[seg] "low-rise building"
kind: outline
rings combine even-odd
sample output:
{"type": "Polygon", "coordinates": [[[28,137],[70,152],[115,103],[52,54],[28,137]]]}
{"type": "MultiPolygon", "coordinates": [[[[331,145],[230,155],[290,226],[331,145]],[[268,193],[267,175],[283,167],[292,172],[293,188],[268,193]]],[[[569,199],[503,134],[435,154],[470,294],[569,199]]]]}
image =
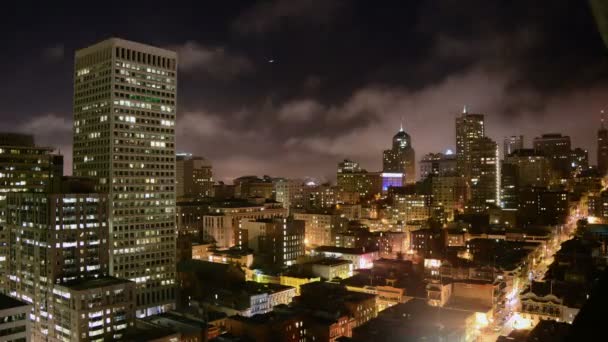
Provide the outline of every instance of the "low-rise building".
{"type": "Polygon", "coordinates": [[[548,282],[537,282],[533,281],[528,288],[523,291],[520,297],[521,305],[520,314],[524,319],[529,319],[535,324],[542,320],[553,320],[563,322],[572,323],[582,306],[587,299],[588,293],[584,286],[562,282],[546,281],[548,282]]]}
{"type": "Polygon", "coordinates": [[[373,261],[379,258],[379,254],[377,250],[371,250],[363,248],[350,248],[327,246],[321,246],[311,250],[311,255],[313,256],[317,255],[329,258],[336,258],[351,261],[355,269],[370,268],[373,266],[373,261]]]}
{"type": "Polygon", "coordinates": [[[311,262],[305,265],[315,277],[319,277],[327,280],[331,280],[335,278],[340,278],[342,279],[347,278],[353,275],[353,265],[351,261],[347,260],[338,259],[332,258],[326,258],[311,262]]]}

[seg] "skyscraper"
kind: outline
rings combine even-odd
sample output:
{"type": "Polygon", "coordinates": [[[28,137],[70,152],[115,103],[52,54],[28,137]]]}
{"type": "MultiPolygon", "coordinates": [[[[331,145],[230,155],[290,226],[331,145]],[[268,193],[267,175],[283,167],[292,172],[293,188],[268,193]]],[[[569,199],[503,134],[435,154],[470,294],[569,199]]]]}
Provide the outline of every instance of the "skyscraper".
{"type": "Polygon", "coordinates": [[[110,205],[109,224],[110,273],[117,277],[136,281],[137,316],[150,315],[173,307],[175,294],[175,130],[177,75],[177,56],[175,52],[121,39],[111,38],[77,51],[75,56],[74,87],[74,175],[99,178],[99,190],[108,192],[110,205]]]}
{"type": "Polygon", "coordinates": [[[187,153],[182,153],[177,155],[176,160],[176,199],[189,198],[212,197],[213,191],[212,164],[207,159],[187,153]]]}
{"type": "Polygon", "coordinates": [[[7,285],[5,276],[8,265],[9,232],[6,226],[6,197],[8,193],[14,192],[43,193],[57,186],[63,173],[63,157],[52,153],[53,148],[36,146],[32,135],[13,133],[0,133],[0,292],[4,291],[7,285]]]}
{"type": "Polygon", "coordinates": [[[471,178],[471,157],[472,142],[485,136],[484,121],[484,115],[468,113],[465,107],[461,116],[456,118],[456,149],[457,169],[460,175],[465,177],[467,180],[471,178]]]}
{"type": "Polygon", "coordinates": [[[108,339],[117,339],[134,317],[133,298],[124,297],[124,293],[132,290],[135,284],[129,281],[108,277],[108,207],[107,194],[93,192],[94,184],[90,179],[65,178],[60,189],[49,193],[31,193],[25,192],[9,193],[7,197],[7,225],[11,234],[9,278],[10,294],[32,304],[33,340],[38,341],[82,340],[99,335],[108,339]],[[77,297],[70,306],[71,291],[79,287],[90,291],[99,284],[113,284],[112,294],[100,290],[94,298],[77,297]],[[121,311],[113,311],[112,307],[118,303],[121,311]],[[82,325],[74,324],[77,319],[82,325]]]}
{"type": "Polygon", "coordinates": [[[608,171],[608,129],[605,128],[604,123],[604,119],[603,117],[604,111],[602,111],[602,116],[600,129],[598,130],[597,137],[597,160],[598,170],[601,176],[605,176],[608,171]]]}
{"type": "Polygon", "coordinates": [[[412,147],[410,135],[404,131],[402,125],[399,131],[393,138],[392,143],[392,148],[389,150],[385,150],[383,154],[383,173],[403,173],[405,176],[405,183],[412,184],[416,182],[415,153],[414,149],[412,147]]]}
{"type": "Polygon", "coordinates": [[[515,136],[505,137],[504,140],[503,153],[504,153],[503,157],[505,158],[517,150],[523,149],[524,147],[524,140],[523,135],[518,135],[520,136],[515,136]]]}
{"type": "Polygon", "coordinates": [[[555,133],[544,134],[534,139],[533,145],[536,152],[541,154],[548,158],[557,177],[562,178],[566,178],[570,176],[571,168],[571,144],[570,137],[555,133]]]}
{"type": "Polygon", "coordinates": [[[471,176],[470,180],[471,194],[471,204],[468,209],[475,211],[483,211],[489,205],[499,206],[500,202],[500,169],[498,145],[491,139],[487,137],[483,137],[472,142],[471,146],[471,176]]]}

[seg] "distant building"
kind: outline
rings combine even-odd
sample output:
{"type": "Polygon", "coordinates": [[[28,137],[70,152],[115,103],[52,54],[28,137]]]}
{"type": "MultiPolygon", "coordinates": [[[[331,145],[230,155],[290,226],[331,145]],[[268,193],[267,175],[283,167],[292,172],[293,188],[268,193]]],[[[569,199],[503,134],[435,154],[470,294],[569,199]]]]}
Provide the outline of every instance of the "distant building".
{"type": "Polygon", "coordinates": [[[404,131],[403,127],[401,127],[398,133],[393,137],[392,144],[392,148],[383,152],[383,173],[399,173],[404,174],[406,184],[412,184],[416,182],[415,152],[412,146],[410,135],[404,131]]]}
{"type": "Polygon", "coordinates": [[[455,173],[442,175],[432,176],[431,181],[431,192],[433,204],[444,208],[447,213],[452,213],[447,217],[452,217],[454,211],[462,211],[464,208],[467,196],[467,185],[464,178],[455,173]]]}
{"type": "Polygon", "coordinates": [[[309,270],[311,274],[317,277],[327,280],[331,280],[336,278],[344,279],[353,276],[353,263],[349,260],[333,258],[324,258],[306,264],[305,268],[309,270]]]}
{"type": "Polygon", "coordinates": [[[438,176],[442,176],[447,175],[456,174],[457,170],[457,162],[456,155],[452,151],[448,150],[445,154],[443,153],[430,153],[424,156],[420,162],[420,171],[421,179],[424,179],[432,175],[438,176]]]}
{"type": "Polygon", "coordinates": [[[500,203],[500,166],[498,146],[494,141],[487,137],[483,137],[472,141],[469,146],[470,150],[470,189],[471,199],[468,205],[468,210],[472,212],[478,212],[486,210],[490,206],[498,206],[500,203]]]}
{"type": "Polygon", "coordinates": [[[356,193],[362,198],[368,198],[373,196],[382,192],[382,172],[369,172],[360,168],[358,163],[346,159],[338,164],[337,179],[337,186],[339,190],[348,193],[356,193]]]}
{"type": "Polygon", "coordinates": [[[29,317],[31,310],[31,305],[4,295],[0,293],[0,341],[22,341],[27,342],[31,341],[31,325],[29,317]]]}
{"type": "Polygon", "coordinates": [[[484,118],[484,114],[476,114],[468,113],[465,106],[462,115],[456,118],[456,156],[458,173],[463,176],[468,180],[472,177],[471,172],[473,160],[472,157],[473,142],[485,136],[484,118]]]}
{"type": "Polygon", "coordinates": [[[287,216],[287,209],[283,208],[280,203],[272,201],[262,201],[257,203],[243,200],[233,200],[214,203],[209,209],[209,213],[203,216],[203,239],[209,241],[214,241],[218,247],[223,248],[231,247],[237,244],[238,231],[240,220],[245,219],[263,219],[281,217],[287,216]]]}
{"type": "Polygon", "coordinates": [[[176,159],[176,182],[175,186],[177,199],[184,198],[188,198],[213,197],[213,187],[214,183],[212,175],[212,165],[207,159],[187,153],[178,153],[176,159]]]}
{"type": "Polygon", "coordinates": [[[503,147],[503,157],[505,158],[513,153],[518,150],[524,149],[524,139],[523,135],[515,136],[516,135],[507,137],[504,138],[503,147]]]}
{"type": "Polygon", "coordinates": [[[284,208],[289,209],[293,206],[297,195],[302,187],[304,182],[302,180],[296,179],[275,178],[273,181],[275,200],[280,203],[282,203],[284,208]]]}
{"type": "MultiPolygon", "coordinates": [[[[597,133],[597,160],[598,170],[601,176],[607,175],[608,171],[608,129],[605,128],[604,123],[604,119],[602,116],[601,126],[597,133]]],[[[603,110],[602,113],[603,116],[603,110]]]]}
{"type": "Polygon", "coordinates": [[[520,313],[523,318],[532,320],[534,325],[542,320],[553,320],[563,322],[572,323],[587,298],[588,292],[582,287],[576,284],[549,281],[545,282],[538,282],[534,281],[520,294],[521,308],[520,313]]]}
{"type": "Polygon", "coordinates": [[[333,210],[315,210],[313,211],[297,212],[293,214],[294,220],[301,220],[305,222],[305,243],[309,246],[318,246],[333,245],[334,243],[336,234],[346,229],[346,220],[342,217],[340,213],[333,210]]]}
{"type": "Polygon", "coordinates": [[[264,261],[268,265],[283,267],[295,264],[297,259],[304,256],[305,248],[304,240],[305,238],[305,221],[282,218],[275,218],[273,219],[256,219],[258,220],[246,219],[241,221],[240,226],[238,240],[238,245],[241,249],[245,250],[249,249],[253,250],[256,256],[264,261]]]}
{"type": "Polygon", "coordinates": [[[373,264],[373,261],[379,258],[377,249],[367,250],[364,248],[351,248],[328,246],[320,246],[311,251],[311,256],[319,255],[328,258],[336,258],[350,261],[356,269],[372,268],[373,264]]]}
{"type": "Polygon", "coordinates": [[[260,178],[256,176],[244,176],[238,178],[233,181],[235,188],[235,197],[243,199],[253,198],[274,199],[274,187],[273,182],[271,178],[267,176],[260,178]]]}
{"type": "Polygon", "coordinates": [[[534,139],[533,145],[536,152],[548,158],[557,177],[562,178],[569,178],[572,165],[571,167],[571,146],[570,137],[555,133],[544,134],[534,139]]]}

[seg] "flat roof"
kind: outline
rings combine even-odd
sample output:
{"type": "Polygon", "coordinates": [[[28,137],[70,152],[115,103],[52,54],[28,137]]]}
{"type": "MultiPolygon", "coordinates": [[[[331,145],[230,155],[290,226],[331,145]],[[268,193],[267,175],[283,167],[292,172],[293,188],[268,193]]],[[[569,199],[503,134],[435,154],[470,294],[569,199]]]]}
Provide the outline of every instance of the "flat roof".
{"type": "Polygon", "coordinates": [[[88,278],[76,279],[72,281],[62,284],[58,284],[58,285],[77,291],[87,290],[90,289],[117,285],[131,283],[135,283],[125,279],[121,279],[109,276],[97,278],[88,278]]]}
{"type": "Polygon", "coordinates": [[[349,248],[345,247],[325,246],[320,246],[313,249],[316,252],[343,253],[341,254],[357,254],[359,255],[377,252],[377,250],[366,250],[362,248],[349,248]]]}
{"type": "Polygon", "coordinates": [[[351,261],[347,260],[332,258],[326,258],[316,261],[310,262],[310,264],[313,264],[329,266],[335,266],[345,264],[351,264],[351,261]]]}
{"type": "Polygon", "coordinates": [[[0,295],[0,310],[2,310],[14,308],[18,307],[29,306],[30,304],[21,301],[11,297],[1,294],[0,295]]]}

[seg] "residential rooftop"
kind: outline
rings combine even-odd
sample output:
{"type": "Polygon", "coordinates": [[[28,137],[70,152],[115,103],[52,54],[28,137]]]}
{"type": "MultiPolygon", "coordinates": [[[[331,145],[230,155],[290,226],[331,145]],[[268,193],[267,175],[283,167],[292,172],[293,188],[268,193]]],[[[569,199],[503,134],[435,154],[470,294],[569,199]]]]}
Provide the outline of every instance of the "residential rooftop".
{"type": "Polygon", "coordinates": [[[116,285],[134,283],[129,280],[116,278],[111,276],[104,276],[97,278],[84,278],[76,279],[59,285],[77,291],[82,291],[97,288],[112,286],[116,285]]]}

